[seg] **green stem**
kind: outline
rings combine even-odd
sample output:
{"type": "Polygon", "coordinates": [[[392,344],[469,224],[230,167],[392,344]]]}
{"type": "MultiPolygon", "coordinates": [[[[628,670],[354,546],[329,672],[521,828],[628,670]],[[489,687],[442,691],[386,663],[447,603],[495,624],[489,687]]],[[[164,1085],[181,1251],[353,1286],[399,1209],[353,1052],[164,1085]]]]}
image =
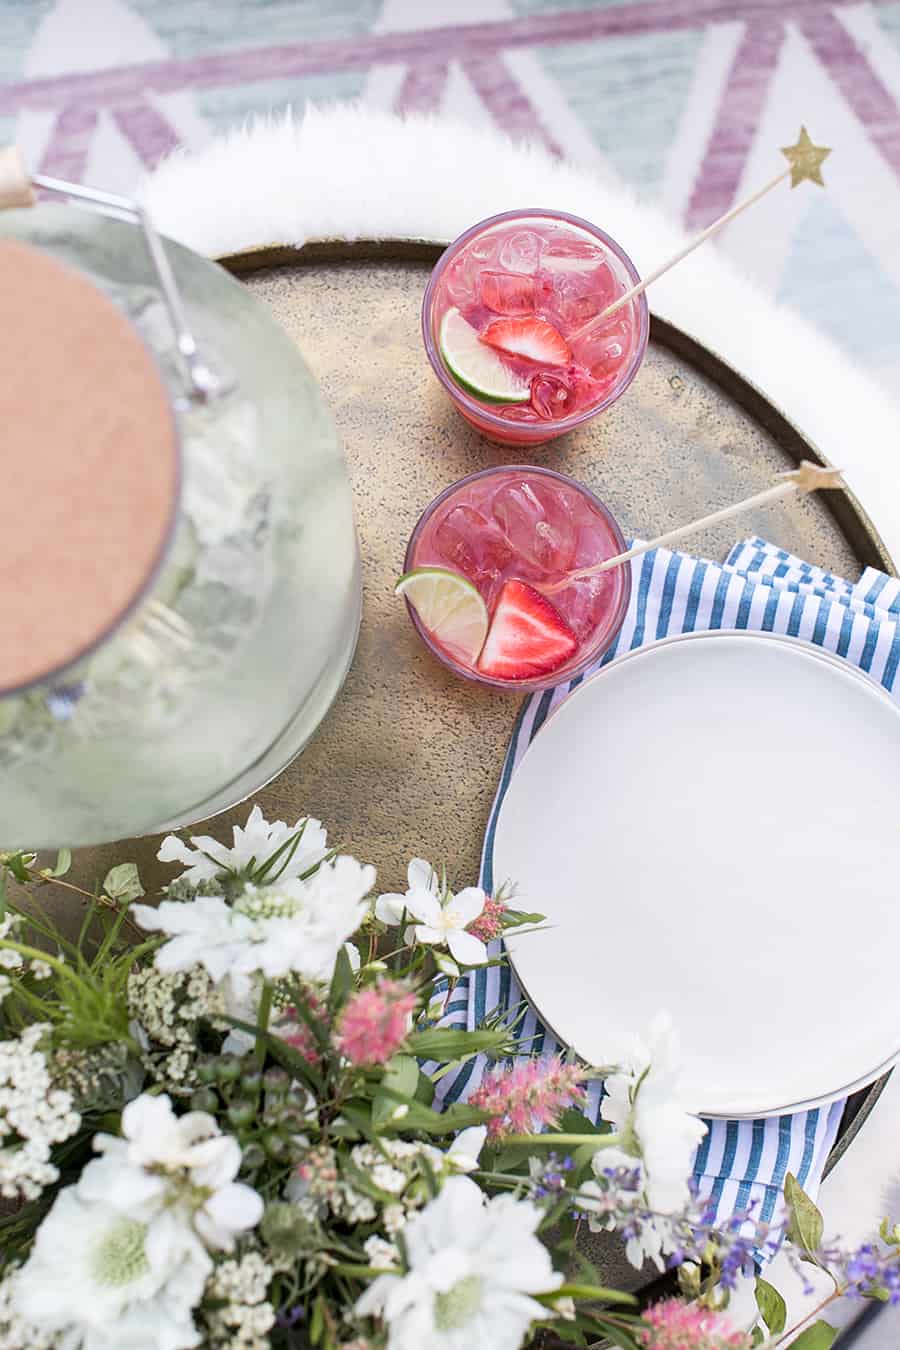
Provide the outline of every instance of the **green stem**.
{"type": "Polygon", "coordinates": [[[846,1292],[847,1285],[837,1287],[804,1317],[792,1327],[764,1343],[758,1350],[766,1350],[770,1347],[781,1346],[794,1339],[798,1333],[811,1323],[833,1302],[846,1292]]]}
{"type": "MultiPolygon", "coordinates": [[[[117,913],[122,912],[120,905],[115,901],[101,892],[95,894],[73,883],[64,880],[60,878],[46,877],[34,869],[29,869],[30,880],[32,884],[52,884],[76,893],[85,899],[96,903],[117,913]]],[[[143,931],[127,913],[127,907],[125,907],[125,921],[139,937],[143,937],[143,931]]]]}
{"type": "Polygon", "coordinates": [[[502,1141],[504,1145],[535,1145],[551,1147],[562,1145],[577,1147],[583,1145],[592,1145],[598,1150],[604,1148],[623,1145],[624,1136],[618,1133],[598,1134],[555,1133],[550,1132],[542,1134],[523,1134],[506,1136],[502,1141]]]}
{"type": "Polygon", "coordinates": [[[253,1062],[258,1069],[262,1069],[266,1055],[266,1049],[265,1034],[268,1028],[273,1000],[273,987],[267,980],[263,985],[257,1016],[257,1028],[260,1034],[257,1038],[253,1056],[253,1062]]]}

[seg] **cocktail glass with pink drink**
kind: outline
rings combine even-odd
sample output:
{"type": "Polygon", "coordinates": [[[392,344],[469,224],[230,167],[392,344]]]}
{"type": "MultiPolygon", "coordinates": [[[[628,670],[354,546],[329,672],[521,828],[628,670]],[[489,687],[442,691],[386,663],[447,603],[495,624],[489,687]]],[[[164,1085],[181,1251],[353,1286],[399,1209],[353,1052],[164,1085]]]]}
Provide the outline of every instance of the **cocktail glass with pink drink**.
{"type": "Polygon", "coordinates": [[[500,214],[471,227],[451,244],[435,266],[424,297],[422,319],[424,346],[435,372],[460,413],[494,440],[517,445],[539,444],[560,435],[609,407],[632,382],[646,351],[650,319],[645,294],[640,294],[603,319],[603,311],[640,279],[636,269],[619,245],[599,228],[578,217],[559,211],[527,209],[500,214]]]}
{"type": "Polygon", "coordinates": [[[553,686],[582,672],[609,647],[622,625],[630,597],[631,575],[628,565],[573,582],[548,598],[538,589],[562,581],[571,572],[619,554],[626,544],[610,511],[593,493],[570,477],[534,465],[490,468],[462,479],[442,492],[420,518],[407,547],[404,578],[397,584],[420,636],[445,665],[464,677],[497,687],[527,691],[553,686]]]}

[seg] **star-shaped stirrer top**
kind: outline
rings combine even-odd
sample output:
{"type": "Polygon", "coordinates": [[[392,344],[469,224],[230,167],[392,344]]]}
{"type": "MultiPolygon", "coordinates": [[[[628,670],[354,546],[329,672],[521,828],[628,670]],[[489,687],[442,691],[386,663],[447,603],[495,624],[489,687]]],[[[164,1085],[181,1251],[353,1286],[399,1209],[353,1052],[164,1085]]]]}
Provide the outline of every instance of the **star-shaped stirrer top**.
{"type": "Polygon", "coordinates": [[[809,136],[806,127],[802,125],[796,145],[782,148],[781,152],[788,160],[791,167],[782,170],[769,182],[746,199],[722,215],[668,260],[622,294],[603,310],[569,336],[569,343],[577,342],[601,326],[608,316],[641,294],[646,288],[750,206],[754,204],[790,176],[792,189],[806,180],[825,187],[820,165],[831,152],[830,148],[815,145],[809,136]]]}
{"type": "Polygon", "coordinates": [[[805,126],[801,126],[799,137],[795,145],[781,148],[781,152],[787,159],[791,167],[791,189],[795,188],[804,181],[813,182],[821,186],[825,186],[821,171],[821,164],[832,153],[829,147],[813,145],[805,126]]]}

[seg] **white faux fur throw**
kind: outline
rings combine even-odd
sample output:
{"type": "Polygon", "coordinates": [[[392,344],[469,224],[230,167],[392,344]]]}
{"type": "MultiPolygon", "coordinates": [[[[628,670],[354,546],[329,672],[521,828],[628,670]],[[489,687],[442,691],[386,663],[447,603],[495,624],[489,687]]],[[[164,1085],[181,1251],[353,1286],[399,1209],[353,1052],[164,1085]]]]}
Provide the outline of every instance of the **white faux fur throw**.
{"type": "MultiPolygon", "coordinates": [[[[302,121],[288,115],[235,130],[195,154],[177,153],[162,164],[144,186],[143,197],[163,232],[212,258],[273,243],[298,245],[312,239],[397,238],[447,242],[476,220],[516,206],[553,206],[587,217],[620,240],[643,272],[674,253],[685,238],[677,227],[618,187],[615,191],[575,166],[554,161],[541,149],[512,143],[506,136],[422,117],[400,118],[349,104],[322,109],[309,106],[302,121]]],[[[900,562],[900,407],[806,320],[766,298],[710,245],[704,247],[652,287],[651,308],[712,348],[769,395],[833,463],[845,468],[848,482],[875,523],[893,557],[900,562]]],[[[900,1070],[857,1140],[822,1190],[829,1231],[857,1241],[872,1230],[887,1205],[886,1185],[900,1170],[900,1070]]],[[[792,1302],[804,1305],[799,1288],[792,1302]]]]}
{"type": "MultiPolygon", "coordinates": [[[[271,243],[296,245],[318,239],[393,238],[448,242],[473,222],[503,210],[521,206],[551,206],[587,217],[620,241],[644,273],[675,252],[687,237],[656,209],[642,204],[619,185],[613,189],[579,167],[554,160],[542,148],[514,143],[506,135],[420,115],[404,119],[355,104],[309,107],[301,120],[290,113],[235,129],[194,154],[177,153],[161,164],[143,188],[143,196],[161,231],[212,258],[271,243]]],[[[900,564],[900,407],[823,334],[789,309],[767,298],[711,245],[706,245],[654,284],[649,296],[652,309],[710,347],[768,395],[832,463],[844,468],[848,484],[873,521],[892,557],[900,564]]]]}

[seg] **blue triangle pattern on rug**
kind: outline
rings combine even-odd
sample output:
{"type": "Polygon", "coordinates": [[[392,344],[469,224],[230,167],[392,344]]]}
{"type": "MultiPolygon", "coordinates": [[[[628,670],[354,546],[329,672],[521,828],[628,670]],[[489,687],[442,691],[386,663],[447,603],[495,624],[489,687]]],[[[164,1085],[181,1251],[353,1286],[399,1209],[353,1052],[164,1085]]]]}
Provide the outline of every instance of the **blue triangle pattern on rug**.
{"type": "Polygon", "coordinates": [[[820,192],[811,202],[793,238],[792,249],[786,261],[777,295],[778,302],[792,305],[864,364],[867,359],[880,363],[900,357],[900,291],[869,251],[834,201],[820,192]],[[825,275],[828,279],[827,288],[815,283],[825,275]]]}

